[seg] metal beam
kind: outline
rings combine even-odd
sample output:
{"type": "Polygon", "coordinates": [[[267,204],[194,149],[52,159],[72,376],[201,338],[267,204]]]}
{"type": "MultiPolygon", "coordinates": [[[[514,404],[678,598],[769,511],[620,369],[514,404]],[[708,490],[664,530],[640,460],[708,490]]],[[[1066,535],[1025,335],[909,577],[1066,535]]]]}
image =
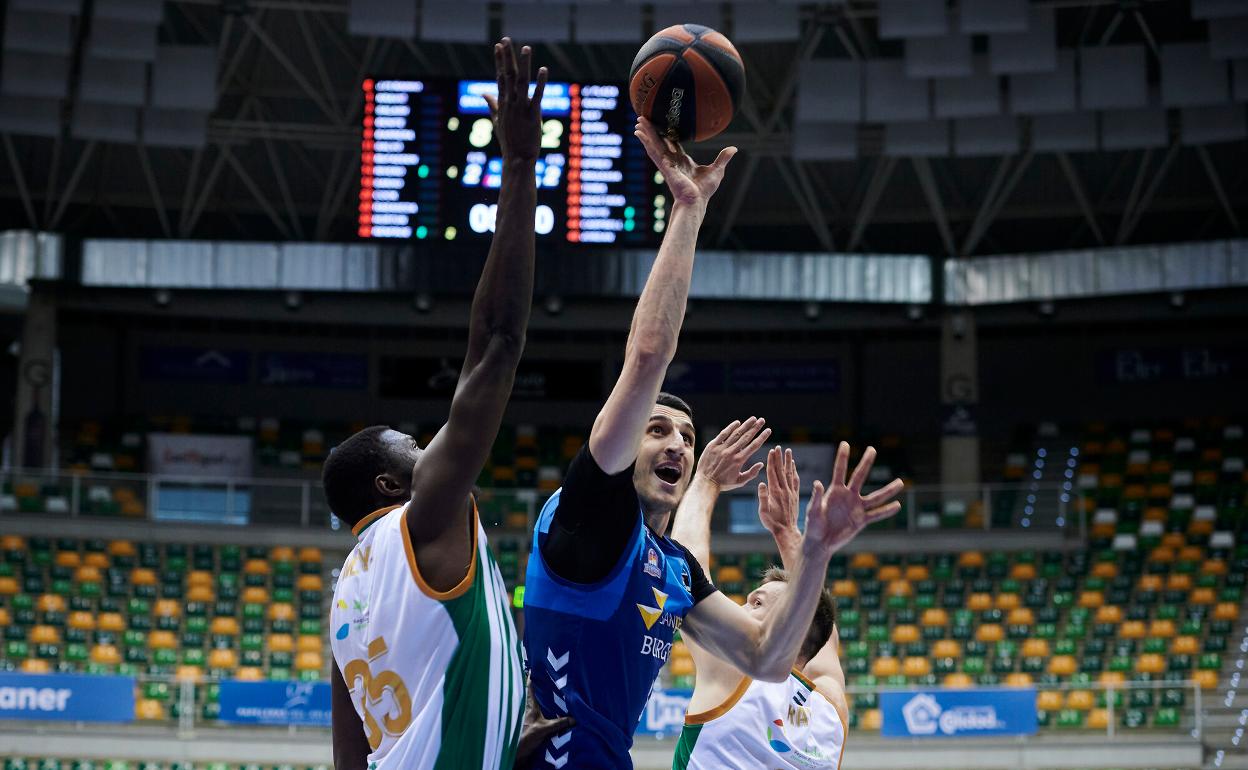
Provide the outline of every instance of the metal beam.
{"type": "Polygon", "coordinates": [[[308,53],[316,70],[324,93],[335,113],[340,112],[337,100],[335,96],[335,89],[319,45],[314,38],[306,17],[305,13],[297,11],[294,15],[308,53]]]}
{"type": "Polygon", "coordinates": [[[1059,166],[1067,180],[1073,195],[1082,212],[1087,225],[1100,245],[1105,245],[1105,238],[1089,199],[1082,183],[1068,156],[1065,152],[1057,152],[1055,156],[1059,166]]]}
{"type": "Polygon", "coordinates": [[[152,198],[152,205],[156,212],[163,233],[166,238],[172,238],[173,234],[168,215],[163,203],[159,187],[152,170],[145,145],[138,143],[136,147],[141,169],[152,198]]]}
{"type": "Polygon", "coordinates": [[[10,135],[6,133],[0,133],[14,177],[22,203],[26,211],[31,229],[39,229],[38,221],[32,199],[25,179],[25,175],[15,152],[10,135]]]}
{"type": "Polygon", "coordinates": [[[272,56],[309,98],[330,120],[334,124],[340,124],[344,122],[343,117],[315,88],[303,75],[290,59],[264,30],[249,16],[243,16],[244,21],[255,37],[269,52],[272,56]]]}
{"type": "Polygon", "coordinates": [[[1197,145],[1195,149],[1199,159],[1212,186],[1218,201],[1232,226],[1234,232],[1238,234],[1241,230],[1239,220],[1230,202],[1218,172],[1209,155],[1205,146],[1197,145]]]}
{"type": "Polygon", "coordinates": [[[935,181],[928,158],[915,157],[910,159],[913,167],[945,248],[948,257],[957,257],[957,251],[947,214],[939,189],[935,181]]]}
{"type": "Polygon", "coordinates": [[[754,153],[749,153],[745,160],[745,166],[740,176],[736,181],[729,204],[724,213],[719,231],[715,239],[715,244],[721,246],[725,244],[738,216],[745,199],[749,191],[752,181],[761,159],[761,155],[754,153]]]}
{"type": "Polygon", "coordinates": [[[274,144],[271,139],[265,139],[263,143],[276,182],[283,201],[287,209],[292,227],[297,237],[302,240],[304,236],[302,224],[296,207],[282,162],[278,157],[274,144]]]}
{"type": "Polygon", "coordinates": [[[1155,57],[1159,57],[1160,53],[1159,48],[1151,29],[1147,22],[1141,13],[1137,8],[1132,11],[1133,16],[1149,48],[1155,57]]]}
{"type": "Polygon", "coordinates": [[[861,243],[865,230],[874,214],[880,200],[898,160],[894,157],[882,157],[878,158],[871,177],[856,216],[850,238],[847,245],[847,250],[851,252],[856,251],[861,243]]]}
{"type": "Polygon", "coordinates": [[[1124,221],[1119,231],[1116,241],[1118,245],[1125,243],[1137,226],[1150,205],[1152,200],[1180,151],[1180,143],[1176,140],[1171,145],[1147,188],[1140,198],[1128,222],[1124,216],[1124,221]]]}
{"type": "Polygon", "coordinates": [[[43,206],[42,218],[45,222],[49,220],[54,200],[54,190],[59,177],[59,171],[64,142],[62,135],[63,131],[54,140],[52,156],[48,169],[43,206]]]}
{"type": "Polygon", "coordinates": [[[67,182],[61,189],[57,205],[48,221],[48,229],[54,229],[58,226],[77,187],[84,175],[89,162],[94,152],[96,145],[96,141],[89,141],[85,145],[67,182]]]}
{"type": "Polygon", "coordinates": [[[977,218],[964,244],[962,254],[967,255],[971,254],[986,234],[1015,188],[1023,176],[1035,155],[1028,149],[1014,166],[1008,179],[999,190],[986,215],[977,218]]]}
{"type": "MultiPolygon", "coordinates": [[[[799,192],[806,201],[808,212],[808,218],[823,249],[830,252],[835,250],[835,243],[823,207],[819,205],[819,197],[815,192],[805,168],[802,162],[792,159],[787,162],[793,165],[793,173],[799,192]]],[[[785,163],[784,159],[780,161],[781,165],[785,163]]]]}
{"type": "Polygon", "coordinates": [[[245,166],[236,158],[228,147],[221,147],[220,151],[225,161],[229,164],[264,212],[282,234],[284,238],[290,239],[290,232],[278,213],[269,202],[265,194],[251,176],[245,166]]]}
{"type": "MultiPolygon", "coordinates": [[[[971,234],[975,232],[979,222],[988,216],[989,210],[993,204],[999,191],[1006,180],[1012,160],[1012,156],[1002,156],[996,167],[992,178],[980,201],[980,205],[977,210],[964,243],[969,242],[971,234]]],[[[966,254],[965,246],[961,253],[966,254]]]]}
{"type": "Polygon", "coordinates": [[[1121,243],[1123,239],[1123,233],[1132,217],[1138,200],[1145,186],[1148,170],[1152,156],[1152,149],[1144,150],[1140,158],[1132,186],[1125,204],[1123,214],[1120,221],[1118,233],[1115,239],[1115,243],[1121,243]]]}

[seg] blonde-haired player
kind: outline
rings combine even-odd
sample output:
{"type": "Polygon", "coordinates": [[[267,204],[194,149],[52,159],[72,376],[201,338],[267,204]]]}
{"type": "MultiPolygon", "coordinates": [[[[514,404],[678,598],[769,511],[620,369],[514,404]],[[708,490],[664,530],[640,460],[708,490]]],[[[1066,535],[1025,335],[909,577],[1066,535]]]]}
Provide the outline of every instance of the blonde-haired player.
{"type": "MultiPolygon", "coordinates": [[[[673,762],[673,770],[749,770],[781,767],[808,770],[839,770],[846,739],[848,715],[844,676],[839,659],[834,604],[825,590],[789,678],[782,682],[757,682],[686,639],[696,667],[695,688],[673,762]]],[[[677,513],[673,533],[704,566],[709,561],[710,519],[719,491],[741,487],[753,429],[748,422],[731,424],[703,451],[697,474],[677,513]]],[[[746,611],[764,618],[787,589],[787,570],[795,569],[801,557],[801,533],[797,525],[800,481],[791,451],[775,447],[767,454],[767,481],[758,485],[759,519],[773,535],[785,569],[768,569],[761,585],[746,597],[746,611]]],[[[844,482],[850,448],[842,441],[837,452],[833,478],[825,492],[816,485],[811,499],[836,495],[846,511],[838,541],[843,546],[867,524],[895,514],[900,503],[888,502],[903,488],[899,479],[866,497],[860,494],[876,454],[869,447],[848,482],[844,482]]]]}

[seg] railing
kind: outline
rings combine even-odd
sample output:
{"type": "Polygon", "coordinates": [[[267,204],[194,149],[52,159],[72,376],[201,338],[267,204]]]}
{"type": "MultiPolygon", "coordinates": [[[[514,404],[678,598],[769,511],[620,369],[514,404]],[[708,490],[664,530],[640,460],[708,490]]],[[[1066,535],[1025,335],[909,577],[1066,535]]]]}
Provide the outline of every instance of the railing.
{"type": "MultiPolygon", "coordinates": [[[[0,471],[0,515],[26,512],[42,516],[89,517],[120,517],[140,520],[263,525],[324,529],[343,528],[328,508],[319,481],[308,479],[209,477],[53,470],[7,470],[0,471]]],[[[952,530],[1032,530],[1061,531],[1078,538],[1086,536],[1086,515],[1081,494],[1058,485],[986,484],[978,485],[911,485],[901,494],[902,513],[875,528],[917,531],[952,530]]],[[[478,503],[485,526],[528,531],[552,491],[527,488],[477,489],[478,503]]],[[[756,534],[763,531],[757,522],[755,496],[751,493],[722,495],[713,525],[717,533],[756,534]]]]}

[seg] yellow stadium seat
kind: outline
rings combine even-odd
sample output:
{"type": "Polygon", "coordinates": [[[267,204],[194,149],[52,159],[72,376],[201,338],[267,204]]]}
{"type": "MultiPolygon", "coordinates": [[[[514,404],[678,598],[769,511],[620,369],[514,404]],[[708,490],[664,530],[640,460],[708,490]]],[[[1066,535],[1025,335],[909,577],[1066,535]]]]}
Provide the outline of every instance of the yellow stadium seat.
{"type": "Polygon", "coordinates": [[[321,549],[314,547],[302,547],[298,553],[298,561],[302,563],[320,563],[323,559],[321,549]]]}
{"type": "Polygon", "coordinates": [[[157,577],[155,573],[152,569],[141,567],[137,567],[131,570],[131,583],[134,585],[157,585],[157,577]]]}
{"type": "Polygon", "coordinates": [[[695,674],[695,668],[692,659],[687,657],[675,659],[670,660],[670,671],[672,676],[689,676],[695,674]]]}
{"type": "Polygon", "coordinates": [[[54,562],[57,566],[69,568],[75,568],[81,565],[81,555],[76,551],[58,551],[55,556],[54,562]]]}
{"type": "Polygon", "coordinates": [[[107,549],[107,553],[111,556],[116,557],[120,556],[127,557],[131,557],[136,555],[136,550],[134,545],[131,541],[125,540],[114,540],[109,542],[107,549]]]}
{"type": "Polygon", "coordinates": [[[210,633],[217,635],[227,635],[236,636],[239,632],[239,624],[236,618],[227,616],[220,616],[212,619],[210,626],[210,633]]]}
{"type": "Polygon", "coordinates": [[[1089,608],[1097,608],[1103,605],[1104,601],[1104,597],[1102,591],[1091,590],[1081,592],[1079,596],[1078,603],[1080,607],[1089,608]]]}
{"type": "Polygon", "coordinates": [[[942,681],[943,686],[951,688],[968,688],[973,686],[973,680],[969,675],[962,672],[955,672],[946,675],[942,681]]]}
{"type": "Polygon", "coordinates": [[[1006,622],[1010,625],[1027,625],[1029,626],[1034,624],[1034,613],[1029,607],[1015,607],[1008,612],[1006,622]]]}
{"type": "Polygon", "coordinates": [[[315,635],[303,635],[298,637],[296,644],[297,651],[309,651],[320,652],[322,649],[322,641],[320,637],[315,635]]]}
{"type": "Polygon", "coordinates": [[[1200,650],[1200,644],[1198,639],[1193,636],[1177,636],[1171,641],[1170,649],[1173,654],[1186,654],[1191,655],[1198,654],[1200,650]]]}
{"type": "Polygon", "coordinates": [[[1146,633],[1146,629],[1145,624],[1141,621],[1125,621],[1119,628],[1118,633],[1121,638],[1128,639],[1139,639],[1144,637],[1146,633]]]}
{"type": "Polygon", "coordinates": [[[119,613],[111,612],[101,612],[96,617],[96,621],[97,629],[101,631],[122,632],[126,631],[126,625],[124,619],[119,613]]]}
{"type": "Polygon", "coordinates": [[[1191,674],[1192,680],[1202,689],[1213,689],[1217,687],[1218,683],[1218,676],[1217,672],[1210,670],[1197,670],[1191,674]]]}
{"type": "Polygon", "coordinates": [[[30,658],[23,661],[20,667],[20,672],[32,674],[46,674],[51,672],[51,666],[48,660],[36,658],[30,658]]]}
{"type": "Polygon", "coordinates": [[[1210,605],[1215,603],[1216,597],[1214,589],[1206,587],[1199,587],[1192,590],[1188,596],[1188,603],[1192,605],[1210,605]]]}
{"type": "Polygon", "coordinates": [[[1167,590],[1184,591],[1190,590],[1193,585],[1191,575],[1184,573],[1176,573],[1169,574],[1166,583],[1167,590]]]}
{"type": "Polygon", "coordinates": [[[912,582],[919,582],[930,578],[930,571],[926,565],[915,564],[906,566],[903,576],[905,579],[912,582]]]}
{"type": "Polygon", "coordinates": [[[176,649],[178,646],[178,640],[172,631],[166,630],[152,630],[148,636],[148,646],[152,649],[176,649]]]}
{"type": "Polygon", "coordinates": [[[1046,639],[1038,638],[1029,638],[1023,642],[1021,649],[1021,655],[1024,657],[1048,657],[1050,653],[1049,643],[1046,639]]]}
{"type": "Polygon", "coordinates": [[[269,606],[268,613],[269,619],[273,621],[284,620],[294,621],[295,617],[295,612],[293,606],[288,603],[274,603],[269,606]]]}
{"type": "Polygon", "coordinates": [[[1034,564],[1028,563],[1017,563],[1012,565],[1009,574],[1012,579],[1020,581],[1026,581],[1035,579],[1037,572],[1034,564]]]}
{"type": "Polygon", "coordinates": [[[75,570],[74,578],[75,582],[81,583],[86,582],[100,582],[102,578],[101,570],[97,567],[84,564],[75,570]]]}
{"type": "Polygon", "coordinates": [[[996,608],[1003,611],[1010,611],[1021,606],[1021,599],[1018,593],[1001,593],[996,596],[996,608]]]}
{"type": "Polygon", "coordinates": [[[911,585],[908,580],[898,579],[890,581],[887,585],[886,594],[889,596],[909,596],[914,592],[911,585]]]}
{"type": "MultiPolygon", "coordinates": [[[[96,618],[94,614],[88,611],[74,611],[69,614],[67,618],[67,624],[70,628],[78,630],[94,630],[96,626],[96,618]]],[[[0,625],[5,625],[1,622],[0,625]]]]}
{"type": "Polygon", "coordinates": [[[97,568],[101,570],[106,569],[110,566],[111,561],[106,554],[98,552],[91,552],[83,555],[83,565],[97,568]]]}
{"type": "Polygon", "coordinates": [[[832,594],[837,597],[852,597],[857,595],[857,586],[855,582],[850,580],[835,580],[832,585],[832,594]]]}
{"type": "Polygon", "coordinates": [[[851,569],[862,569],[875,568],[879,565],[875,553],[860,552],[855,554],[851,557],[849,565],[851,569]]]}
{"type": "Polygon", "coordinates": [[[1174,551],[1181,549],[1187,545],[1186,539],[1181,533],[1173,532],[1164,534],[1161,540],[1161,545],[1174,551]]]}
{"type": "Polygon", "coordinates": [[[1178,561],[1190,561],[1192,562],[1204,560],[1204,549],[1196,545],[1185,545],[1180,547],[1177,556],[1178,561]]]}
{"type": "Polygon", "coordinates": [[[882,715],[880,709],[870,709],[863,712],[859,727],[865,731],[880,731],[882,724],[882,715]]]}
{"type": "Polygon", "coordinates": [[[1098,730],[1105,730],[1108,726],[1109,721],[1107,709],[1099,708],[1089,711],[1085,722],[1086,728],[1098,730]]]}
{"type": "Polygon", "coordinates": [[[1032,675],[1026,672],[1012,672],[1005,677],[1004,684],[1007,687],[1031,687],[1034,681],[1032,675]]]}
{"type": "Polygon", "coordinates": [[[248,559],[243,566],[243,573],[251,575],[268,575],[271,571],[271,567],[269,563],[262,559],[248,559]]]}
{"type": "Polygon", "coordinates": [[[1157,592],[1163,590],[1164,582],[1161,576],[1156,574],[1143,574],[1137,582],[1137,588],[1141,591],[1146,591],[1157,592]]]}
{"type": "Polygon", "coordinates": [[[944,627],[948,625],[948,615],[947,611],[941,608],[929,608],[924,610],[920,621],[921,625],[925,626],[944,627]]]}
{"type": "Polygon", "coordinates": [[[1077,668],[1077,664],[1075,658],[1070,655],[1056,655],[1049,659],[1048,666],[1048,672],[1052,674],[1063,676],[1068,676],[1076,672],[1077,668]]]}
{"type": "Polygon", "coordinates": [[[295,668],[300,671],[317,670],[321,670],[323,662],[321,652],[305,651],[297,653],[295,663],[295,668]]]}
{"type": "Polygon", "coordinates": [[[0,537],[0,551],[15,551],[20,552],[26,550],[26,543],[24,538],[16,535],[4,535],[0,537]]]}
{"type": "Polygon", "coordinates": [[[957,563],[958,567],[976,568],[980,568],[984,566],[985,562],[985,558],[981,551],[965,551],[960,554],[957,563]]]}
{"type": "Polygon", "coordinates": [[[195,570],[187,574],[186,582],[187,587],[206,586],[210,587],[214,584],[214,579],[211,572],[204,570],[195,570]]]}
{"type": "Polygon", "coordinates": [[[153,606],[153,616],[158,617],[179,618],[182,612],[182,607],[179,601],[171,599],[160,599],[155,602],[153,606]]]}
{"type": "Polygon", "coordinates": [[[1093,538],[1102,538],[1109,539],[1113,538],[1117,531],[1117,527],[1115,523],[1111,522],[1103,522],[1101,523],[1094,523],[1090,531],[1093,538]]]}
{"type": "Polygon", "coordinates": [[[294,648],[294,644],[293,637],[289,634],[275,633],[268,636],[268,647],[271,652],[291,652],[294,648]]]}
{"type": "Polygon", "coordinates": [[[202,680],[203,676],[202,668],[197,665],[179,665],[176,670],[175,675],[175,680],[180,682],[187,681],[198,683],[202,680]]]}
{"type": "Polygon", "coordinates": [[[198,585],[189,587],[186,593],[186,601],[209,603],[215,601],[215,594],[211,586],[198,585]]]}
{"type": "Polygon", "coordinates": [[[0,607],[0,627],[7,627],[12,623],[12,619],[8,609],[4,607],[0,607]]]}
{"type": "Polygon", "coordinates": [[[1122,608],[1117,605],[1102,605],[1097,610],[1095,614],[1095,623],[1104,623],[1117,624],[1121,622],[1123,617],[1122,608]]]}
{"type": "Polygon", "coordinates": [[[1239,612],[1239,606],[1233,602],[1220,602],[1214,607],[1213,614],[1213,618],[1217,620],[1229,620],[1233,621],[1237,619],[1239,612]]]}
{"type": "Polygon", "coordinates": [[[91,649],[90,656],[91,661],[100,664],[105,664],[109,665],[121,663],[121,656],[116,646],[109,644],[97,644],[91,649]]]}
{"type": "Polygon", "coordinates": [[[41,612],[62,612],[66,611],[67,605],[65,598],[58,594],[42,594],[36,602],[37,609],[41,612]]]}
{"type": "Polygon", "coordinates": [[[896,565],[885,565],[878,568],[876,578],[883,583],[887,583],[891,581],[899,580],[902,575],[900,567],[896,565]]]}
{"type": "Polygon", "coordinates": [[[296,582],[297,589],[301,591],[319,591],[323,589],[323,582],[320,575],[310,574],[304,574],[299,576],[296,582]]]}
{"type": "Polygon", "coordinates": [[[1004,638],[1004,633],[1002,627],[997,624],[982,624],[975,630],[975,637],[978,641],[988,643],[1000,641],[1004,638]]]}
{"type": "Polygon", "coordinates": [[[1138,656],[1135,663],[1135,670],[1140,673],[1155,674],[1160,674],[1165,672],[1165,657],[1159,654],[1150,653],[1146,653],[1138,656]]]}
{"type": "Polygon", "coordinates": [[[266,588],[256,586],[252,586],[244,589],[241,596],[241,601],[246,604],[266,604],[269,600],[269,594],[266,588]]]}
{"type": "Polygon", "coordinates": [[[223,648],[215,648],[210,651],[208,659],[208,668],[234,670],[237,666],[237,654],[233,649],[223,648]]]}
{"type": "Polygon", "coordinates": [[[136,700],[135,707],[135,715],[136,719],[145,720],[164,720],[166,716],[163,704],[157,700],[144,698],[136,700]]]}
{"type": "Polygon", "coordinates": [[[278,546],[271,549],[269,553],[269,560],[275,562],[292,562],[296,559],[294,549],[287,546],[278,546]]]}
{"type": "Polygon", "coordinates": [[[902,669],[902,673],[908,677],[918,677],[927,676],[931,671],[931,664],[929,659],[924,656],[912,656],[904,659],[902,669]]]}
{"type": "Polygon", "coordinates": [[[718,583],[733,582],[743,582],[745,579],[745,574],[741,567],[734,565],[728,565],[719,568],[717,579],[718,583]]]}
{"type": "Polygon", "coordinates": [[[1037,709],[1044,711],[1057,711],[1064,707],[1061,692],[1052,690],[1044,690],[1037,693],[1037,709]]]}
{"type": "Polygon", "coordinates": [[[245,681],[261,681],[264,677],[262,669],[258,667],[240,667],[234,674],[234,679],[245,681]]]}
{"type": "Polygon", "coordinates": [[[1096,562],[1091,571],[1092,576],[1108,580],[1116,577],[1118,573],[1118,568],[1116,564],[1112,562],[1096,562]]]}
{"type": "Polygon", "coordinates": [[[32,626],[28,634],[29,642],[33,644],[59,644],[60,640],[60,631],[54,626],[40,624],[32,626]]]}
{"type": "Polygon", "coordinates": [[[1157,638],[1170,638],[1176,635],[1176,629],[1173,620],[1162,619],[1160,620],[1154,620],[1150,623],[1148,635],[1157,638]]]}
{"type": "Polygon", "coordinates": [[[958,641],[950,639],[943,639],[935,642],[932,648],[932,655],[937,658],[956,658],[961,656],[962,650],[960,643],[958,641]]]}
{"type": "Polygon", "coordinates": [[[893,628],[891,638],[894,643],[903,644],[914,642],[919,640],[920,636],[918,627],[913,625],[898,625],[893,628]]]}
{"type": "Polygon", "coordinates": [[[1187,525],[1186,533],[1192,536],[1208,536],[1212,534],[1214,530],[1214,521],[1210,520],[1193,520],[1187,525]]]}
{"type": "Polygon", "coordinates": [[[1126,681],[1126,675],[1120,671],[1103,671],[1098,677],[1097,682],[1103,686],[1120,685],[1126,681]]]}
{"type": "Polygon", "coordinates": [[[1159,546],[1149,553],[1148,561],[1152,563],[1173,563],[1175,559],[1174,550],[1166,546],[1159,546]]]}
{"type": "Polygon", "coordinates": [[[987,593],[971,593],[967,599],[967,608],[973,611],[980,612],[992,609],[993,605],[993,598],[991,594],[987,593]]]}
{"type": "Polygon", "coordinates": [[[15,595],[19,593],[19,585],[16,579],[10,576],[0,576],[0,595],[15,595]]]}
{"type": "Polygon", "coordinates": [[[1147,487],[1142,484],[1127,484],[1123,490],[1123,497],[1128,500],[1144,500],[1147,496],[1147,487]]]}
{"type": "Polygon", "coordinates": [[[877,657],[872,664],[872,672],[875,676],[880,677],[892,676],[900,673],[901,666],[899,661],[893,657],[877,657]]]}

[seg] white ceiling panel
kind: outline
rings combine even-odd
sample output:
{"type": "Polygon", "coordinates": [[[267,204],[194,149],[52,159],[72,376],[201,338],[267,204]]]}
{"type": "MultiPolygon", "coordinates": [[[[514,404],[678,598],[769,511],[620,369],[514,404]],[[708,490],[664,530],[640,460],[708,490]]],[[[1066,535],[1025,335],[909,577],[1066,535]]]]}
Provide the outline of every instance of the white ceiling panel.
{"type": "Polygon", "coordinates": [[[1218,19],[1248,15],[1248,3],[1243,0],[1192,0],[1192,17],[1198,19],[1218,19]]]}
{"type": "Polygon", "coordinates": [[[990,156],[1015,154],[1019,152],[1021,143],[1018,118],[1010,116],[962,119],[953,122],[954,155],[963,157],[990,156]]]}
{"type": "Polygon", "coordinates": [[[68,93],[68,82],[71,62],[68,57],[45,54],[38,54],[9,51],[4,53],[3,64],[0,68],[0,92],[7,94],[52,99],[64,99],[68,93]]]}
{"type": "Polygon", "coordinates": [[[797,122],[856,122],[862,120],[862,64],[857,60],[811,60],[800,65],[798,77],[796,115],[797,122]]]}
{"type": "Polygon", "coordinates": [[[1224,104],[1229,100],[1229,85],[1228,66],[1225,61],[1210,59],[1209,46],[1205,43],[1174,43],[1160,45],[1162,105],[1170,107],[1191,107],[1224,104]]]}
{"type": "Polygon", "coordinates": [[[70,15],[77,15],[83,6],[81,0],[10,0],[10,7],[16,9],[70,15]]]}
{"type": "Polygon", "coordinates": [[[83,100],[91,103],[141,107],[145,102],[147,83],[147,64],[141,62],[123,61],[87,56],[84,59],[78,96],[83,100]]]}
{"type": "Polygon", "coordinates": [[[972,41],[969,36],[960,34],[952,34],[934,37],[912,38],[905,40],[905,73],[911,77],[963,77],[972,74],[972,41]]]}
{"type": "Polygon", "coordinates": [[[1105,111],[1101,117],[1102,136],[1101,147],[1106,150],[1143,149],[1153,149],[1165,147],[1169,142],[1165,110],[1159,109],[1147,108],[1143,109],[1105,111]]]}
{"type": "Polygon", "coordinates": [[[107,58],[142,61],[152,61],[156,58],[157,36],[157,25],[106,18],[97,18],[92,21],[87,52],[93,55],[107,58]]]}
{"type": "Polygon", "coordinates": [[[1183,144],[1192,145],[1242,141],[1248,138],[1248,116],[1243,105],[1235,104],[1221,106],[1188,108],[1181,110],[1181,140],[1183,144]]]}
{"type": "Polygon", "coordinates": [[[884,154],[891,156],[933,157],[950,155],[949,123],[945,121],[922,121],[924,122],[895,123],[884,126],[884,154]]]}
{"type": "Polygon", "coordinates": [[[1002,111],[1000,83],[999,77],[988,72],[987,62],[984,57],[979,57],[975,60],[974,73],[971,77],[939,79],[934,82],[934,115],[938,118],[975,117],[1000,115],[1002,111]]]}
{"type": "Polygon", "coordinates": [[[1017,74],[1009,77],[1010,110],[1016,114],[1066,113],[1076,110],[1076,79],[1075,52],[1068,50],[1059,51],[1057,68],[1052,73],[1017,74]]]}
{"type": "Polygon", "coordinates": [[[1029,3],[1025,0],[961,0],[959,7],[959,28],[964,33],[973,34],[996,33],[1025,32],[1029,25],[1029,3]]]}
{"type": "Polygon", "coordinates": [[[881,60],[870,60],[866,64],[866,88],[865,93],[866,117],[868,121],[888,121],[927,120],[931,116],[929,100],[929,84],[927,80],[909,78],[905,75],[903,62],[899,60],[881,60]]]}
{"type": "Polygon", "coordinates": [[[161,24],[163,0],[94,0],[94,15],[96,19],[107,18],[157,25],[161,24]]]}
{"type": "Polygon", "coordinates": [[[350,0],[347,23],[349,33],[353,35],[405,39],[415,38],[418,7],[417,0],[350,0]]]}
{"type": "Polygon", "coordinates": [[[1248,59],[1234,61],[1232,65],[1233,83],[1233,99],[1236,101],[1248,101],[1248,59]]]}
{"type": "Polygon", "coordinates": [[[420,39],[436,41],[479,43],[488,41],[489,25],[489,6],[481,3],[469,3],[443,2],[439,0],[426,0],[421,7],[421,20],[420,39]]]}
{"type": "Polygon", "coordinates": [[[654,6],[653,13],[654,30],[657,31],[673,25],[688,23],[700,24],[715,29],[723,29],[723,23],[722,6],[714,3],[696,4],[681,2],[654,6]]]}
{"type": "Polygon", "coordinates": [[[156,147],[169,147],[198,148],[206,145],[207,137],[208,113],[199,111],[171,110],[148,108],[142,116],[142,137],[144,145],[156,147]]]}
{"type": "Polygon", "coordinates": [[[991,71],[996,74],[1031,73],[1051,72],[1056,66],[1057,53],[1055,16],[1053,8],[1034,6],[1029,9],[1029,23],[1026,32],[1010,33],[997,33],[989,35],[989,54],[991,71]]]}
{"type": "Polygon", "coordinates": [[[60,100],[5,96],[0,96],[0,131],[13,134],[41,136],[54,138],[60,136],[62,103],[60,100]]]}
{"type": "Polygon", "coordinates": [[[645,39],[642,30],[642,6],[619,3],[612,3],[605,5],[579,5],[574,18],[574,29],[575,39],[579,42],[605,42],[640,43],[645,39]]]}
{"type": "Polygon", "coordinates": [[[750,2],[733,3],[733,40],[736,44],[755,42],[795,41],[800,38],[800,24],[799,9],[794,5],[772,5],[750,2]]]}
{"type": "Polygon", "coordinates": [[[5,50],[61,55],[69,55],[73,49],[73,27],[74,17],[61,14],[22,11],[11,7],[6,15],[3,44],[5,50]]]}
{"type": "Polygon", "coordinates": [[[1225,19],[1209,24],[1209,39],[1211,56],[1215,59],[1226,59],[1248,57],[1248,17],[1225,19]]]}
{"type": "Polygon", "coordinates": [[[1084,109],[1125,109],[1145,107],[1148,103],[1148,94],[1146,50],[1143,45],[1120,45],[1080,49],[1080,71],[1081,105],[1084,109]]]}
{"type": "Polygon", "coordinates": [[[803,123],[795,126],[793,134],[793,157],[798,160],[853,160],[858,156],[857,126],[843,123],[803,123]]]}
{"type": "Polygon", "coordinates": [[[571,38],[571,6],[550,4],[527,6],[508,3],[502,6],[501,30],[504,35],[512,36],[513,40],[529,42],[568,42],[571,38]]]}
{"type": "Polygon", "coordinates": [[[74,107],[70,130],[73,137],[77,139],[124,143],[133,143],[137,141],[138,133],[138,109],[113,105],[102,105],[79,101],[74,107]]]}
{"type": "Polygon", "coordinates": [[[879,0],[879,38],[889,39],[943,35],[949,32],[949,20],[945,0],[879,0]]]}
{"type": "Polygon", "coordinates": [[[159,49],[157,60],[152,71],[152,106],[163,108],[211,111],[216,105],[216,66],[217,48],[208,46],[162,45],[159,49]]]}
{"type": "Polygon", "coordinates": [[[1094,151],[1098,149],[1097,113],[1087,112],[1073,112],[1075,113],[1037,115],[1031,119],[1031,145],[1034,150],[1042,152],[1075,151],[1094,151]]]}

